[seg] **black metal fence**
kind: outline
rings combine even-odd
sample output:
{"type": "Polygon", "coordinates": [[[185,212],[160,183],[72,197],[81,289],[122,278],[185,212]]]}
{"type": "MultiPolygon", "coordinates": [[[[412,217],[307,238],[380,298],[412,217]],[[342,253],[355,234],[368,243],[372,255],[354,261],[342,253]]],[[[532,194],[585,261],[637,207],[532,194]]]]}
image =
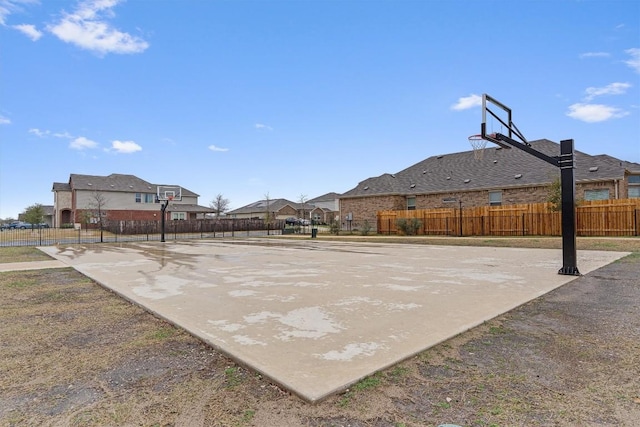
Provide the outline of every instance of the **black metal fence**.
{"type": "MultiPolygon", "coordinates": [[[[1,230],[0,235],[0,246],[47,246],[59,244],[82,244],[124,242],[145,241],[160,241],[162,236],[161,221],[105,221],[102,225],[102,230],[98,224],[91,224],[91,228],[77,229],[53,228],[15,229],[1,230]]],[[[216,220],[166,221],[164,233],[166,241],[193,239],[207,239],[231,237],[255,237],[281,234],[285,226],[284,221],[279,220],[268,223],[261,220],[239,219],[216,220]]]]}

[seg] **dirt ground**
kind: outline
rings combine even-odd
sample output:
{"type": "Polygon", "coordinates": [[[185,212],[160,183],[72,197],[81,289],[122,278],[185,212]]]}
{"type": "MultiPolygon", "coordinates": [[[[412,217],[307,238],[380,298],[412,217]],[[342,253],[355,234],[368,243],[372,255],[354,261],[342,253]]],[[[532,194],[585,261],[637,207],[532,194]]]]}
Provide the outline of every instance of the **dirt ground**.
{"type": "MultiPolygon", "coordinates": [[[[634,251],[633,255],[585,275],[554,291],[362,381],[345,392],[313,405],[306,403],[218,353],[195,338],[122,299],[70,268],[0,273],[0,425],[103,426],[368,426],[383,427],[436,426],[447,423],[465,426],[640,426],[640,238],[618,239],[579,239],[578,248],[634,251]]],[[[469,239],[471,244],[528,247],[559,247],[558,239],[469,239]]],[[[0,249],[0,263],[43,258],[34,250],[0,249]]],[[[424,243],[466,244],[461,239],[440,239],[424,243]]]]}

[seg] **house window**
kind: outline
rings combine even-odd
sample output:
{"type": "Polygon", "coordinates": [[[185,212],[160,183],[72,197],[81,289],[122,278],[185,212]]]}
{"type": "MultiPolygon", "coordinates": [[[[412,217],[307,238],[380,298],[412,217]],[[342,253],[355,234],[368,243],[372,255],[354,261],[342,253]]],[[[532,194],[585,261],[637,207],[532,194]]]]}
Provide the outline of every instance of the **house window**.
{"type": "Polygon", "coordinates": [[[631,198],[640,198],[640,175],[630,175],[628,178],[629,185],[628,188],[628,197],[631,198]]]}
{"type": "Polygon", "coordinates": [[[154,203],[155,201],[155,194],[151,193],[146,193],[144,202],[147,203],[154,203]]]}
{"type": "Polygon", "coordinates": [[[135,193],[135,203],[141,203],[141,193],[135,193]]]}
{"type": "Polygon", "coordinates": [[[609,189],[595,189],[593,190],[585,190],[584,196],[585,200],[589,201],[594,200],[608,200],[609,198],[609,189]]]}
{"type": "Polygon", "coordinates": [[[502,191],[490,191],[489,194],[489,205],[492,206],[500,206],[502,203],[502,191]]]}
{"type": "Polygon", "coordinates": [[[407,210],[415,210],[416,208],[416,198],[414,197],[408,197],[407,200],[407,210]]]}
{"type": "Polygon", "coordinates": [[[186,213],[184,212],[171,212],[171,220],[186,220],[186,213]]]}

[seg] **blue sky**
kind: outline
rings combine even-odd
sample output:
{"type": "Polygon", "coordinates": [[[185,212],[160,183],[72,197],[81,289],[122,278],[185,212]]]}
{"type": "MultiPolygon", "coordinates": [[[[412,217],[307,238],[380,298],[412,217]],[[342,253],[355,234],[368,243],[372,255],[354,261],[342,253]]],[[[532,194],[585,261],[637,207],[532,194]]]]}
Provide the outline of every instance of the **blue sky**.
{"type": "Polygon", "coordinates": [[[328,192],[345,192],[366,178],[397,172],[430,156],[469,150],[468,135],[480,133],[480,96],[485,92],[512,108],[516,125],[528,139],[575,140],[576,149],[591,154],[605,154],[640,163],[640,1],[441,1],[309,0],[269,1],[116,0],[68,1],[0,0],[0,218],[15,217],[33,203],[53,204],[52,182],[67,182],[70,173],[98,175],[131,174],[156,184],[178,184],[200,194],[199,204],[207,206],[220,193],[236,208],[264,198],[310,199],[328,192]]]}

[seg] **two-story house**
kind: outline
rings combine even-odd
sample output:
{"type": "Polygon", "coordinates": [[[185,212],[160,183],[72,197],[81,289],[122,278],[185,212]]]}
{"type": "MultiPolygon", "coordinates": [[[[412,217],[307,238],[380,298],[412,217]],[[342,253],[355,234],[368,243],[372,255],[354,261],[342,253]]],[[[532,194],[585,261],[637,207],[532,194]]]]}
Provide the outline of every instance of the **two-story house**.
{"type": "MultiPolygon", "coordinates": [[[[113,174],[106,176],[71,174],[68,181],[64,183],[57,182],[53,183],[54,202],[53,227],[59,227],[66,224],[97,223],[100,216],[109,220],[161,220],[161,205],[157,193],[159,185],[150,183],[133,175],[119,174],[113,174]]],[[[181,200],[175,200],[169,203],[165,211],[166,220],[201,219],[207,213],[215,212],[211,208],[198,205],[198,199],[199,195],[185,188],[181,188],[181,200]]]]}

